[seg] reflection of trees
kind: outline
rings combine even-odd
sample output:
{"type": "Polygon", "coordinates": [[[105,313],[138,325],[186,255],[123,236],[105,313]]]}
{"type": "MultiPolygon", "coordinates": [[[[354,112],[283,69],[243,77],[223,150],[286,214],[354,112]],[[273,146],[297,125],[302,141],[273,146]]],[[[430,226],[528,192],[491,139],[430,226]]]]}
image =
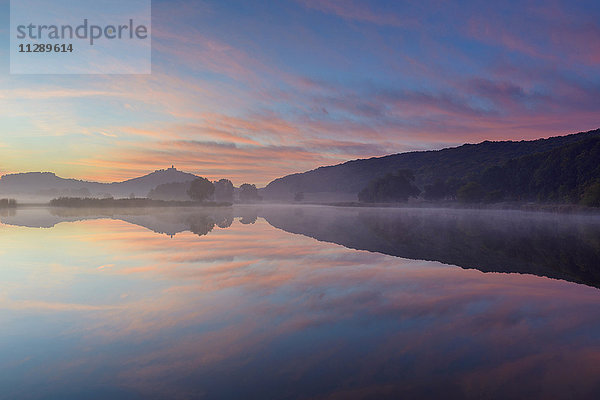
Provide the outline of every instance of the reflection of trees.
{"type": "Polygon", "coordinates": [[[597,267],[597,263],[600,258],[600,225],[581,224],[556,217],[554,219],[509,217],[505,214],[497,213],[490,216],[470,216],[465,213],[457,216],[437,218],[420,215],[399,215],[392,218],[384,218],[363,214],[360,218],[367,228],[367,232],[385,244],[387,253],[412,258],[436,260],[468,268],[476,268],[483,271],[506,272],[520,272],[567,279],[600,287],[600,271],[597,267]]]}
{"type": "Polygon", "coordinates": [[[185,207],[175,208],[166,207],[162,208],[50,208],[50,214],[58,218],[52,224],[64,221],[72,221],[80,219],[108,218],[122,220],[146,228],[155,232],[172,236],[180,232],[189,231],[200,236],[206,235],[213,230],[215,226],[224,229],[231,226],[234,218],[233,210],[229,207],[185,207]]]}
{"type": "Polygon", "coordinates": [[[230,216],[225,216],[216,222],[216,225],[220,228],[228,228],[232,225],[233,221],[233,216],[229,215],[230,216]]]}
{"type": "Polygon", "coordinates": [[[270,224],[287,231],[303,234],[317,239],[336,243],[352,248],[373,251],[405,258],[436,261],[468,268],[474,268],[487,272],[519,272],[564,279],[600,287],[600,223],[573,216],[525,215],[521,213],[495,212],[412,210],[346,210],[306,208],[301,216],[273,210],[264,216],[270,224]]]}
{"type": "Polygon", "coordinates": [[[413,258],[421,258],[425,257],[469,268],[476,267],[483,270],[504,272],[519,271],[559,277],[565,274],[578,281],[589,281],[600,282],[600,271],[593,268],[600,256],[600,252],[596,244],[600,242],[600,231],[597,227],[592,231],[560,221],[527,220],[496,217],[489,220],[465,216],[441,219],[403,216],[390,219],[368,217],[362,216],[369,233],[388,244],[388,251],[399,252],[413,258]]]}
{"type": "Polygon", "coordinates": [[[198,216],[194,216],[190,218],[189,224],[189,228],[192,233],[202,236],[207,234],[214,228],[215,224],[214,220],[209,216],[203,215],[198,216]]]}
{"type": "Polygon", "coordinates": [[[257,220],[258,216],[256,215],[245,215],[240,219],[240,223],[245,224],[254,224],[257,220]]]}
{"type": "Polygon", "coordinates": [[[14,208],[4,208],[0,207],[0,216],[4,217],[11,216],[15,216],[16,214],[16,209],[14,208]]]}

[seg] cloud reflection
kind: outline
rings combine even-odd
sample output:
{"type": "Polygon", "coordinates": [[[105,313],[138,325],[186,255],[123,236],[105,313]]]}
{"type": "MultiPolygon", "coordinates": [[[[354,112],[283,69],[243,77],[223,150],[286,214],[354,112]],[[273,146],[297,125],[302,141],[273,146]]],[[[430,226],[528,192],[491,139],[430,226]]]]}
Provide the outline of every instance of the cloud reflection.
{"type": "Polygon", "coordinates": [[[597,393],[598,353],[589,349],[597,348],[600,329],[599,291],[594,288],[528,275],[488,273],[460,269],[434,262],[412,261],[365,251],[358,251],[277,230],[261,218],[249,226],[236,219],[229,229],[215,227],[210,235],[198,236],[186,231],[171,238],[124,222],[107,219],[58,224],[51,231],[5,226],[0,229],[4,266],[0,271],[5,283],[0,314],[7,323],[1,334],[0,384],[11,382],[7,396],[35,398],[46,392],[68,399],[100,385],[113,391],[115,397],[165,398],[220,397],[274,398],[287,396],[303,398],[394,397],[477,397],[501,394],[510,399],[525,393],[533,397],[558,398],[567,386],[577,398],[597,393]],[[53,253],[36,247],[38,242],[57,249],[53,253]],[[33,376],[36,385],[24,386],[33,376]]]}

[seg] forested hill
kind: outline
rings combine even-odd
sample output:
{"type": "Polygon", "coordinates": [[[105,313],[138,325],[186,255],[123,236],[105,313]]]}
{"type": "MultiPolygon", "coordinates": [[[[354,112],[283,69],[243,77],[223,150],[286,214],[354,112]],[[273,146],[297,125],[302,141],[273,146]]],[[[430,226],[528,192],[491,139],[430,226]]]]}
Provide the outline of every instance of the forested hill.
{"type": "MultiPolygon", "coordinates": [[[[358,193],[371,181],[402,169],[409,169],[414,173],[417,186],[422,189],[437,182],[445,183],[452,181],[454,186],[473,181],[479,181],[483,172],[493,167],[509,168],[505,165],[511,160],[513,167],[518,169],[519,162],[526,163],[530,166],[542,160],[541,156],[528,160],[522,158],[547,153],[557,149],[565,149],[569,146],[596,138],[600,138],[600,129],[591,131],[531,141],[487,141],[477,144],[467,144],[457,147],[434,151],[427,151],[404,153],[374,158],[356,160],[333,166],[323,167],[307,172],[290,175],[272,181],[264,190],[265,197],[289,199],[299,192],[309,193],[316,192],[358,193]]],[[[570,165],[554,160],[555,166],[562,175],[575,174],[570,165]]],[[[520,182],[523,187],[530,183],[520,182]]],[[[553,178],[545,175],[547,180],[553,178]]]]}
{"type": "Polygon", "coordinates": [[[487,200],[495,200],[493,193],[497,196],[497,200],[518,200],[548,202],[577,203],[598,207],[598,189],[600,185],[600,137],[596,136],[571,144],[565,145],[543,153],[538,153],[509,160],[501,166],[488,167],[479,174],[475,175],[473,182],[479,183],[481,188],[480,199],[485,201],[485,196],[491,193],[492,197],[487,200]]]}

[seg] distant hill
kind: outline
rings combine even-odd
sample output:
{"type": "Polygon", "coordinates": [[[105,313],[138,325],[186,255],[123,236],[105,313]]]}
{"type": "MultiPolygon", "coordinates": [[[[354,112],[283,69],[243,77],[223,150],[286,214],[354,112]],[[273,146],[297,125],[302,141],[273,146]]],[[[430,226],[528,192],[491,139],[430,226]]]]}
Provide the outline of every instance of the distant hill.
{"type": "Polygon", "coordinates": [[[55,192],[86,195],[86,193],[106,190],[109,186],[108,184],[61,178],[50,172],[29,172],[25,173],[11,174],[0,177],[0,195],[4,196],[9,195],[24,194],[44,196],[50,195],[55,192]]]}
{"type": "MultiPolygon", "coordinates": [[[[416,183],[421,189],[438,181],[444,182],[453,179],[462,182],[479,179],[482,172],[488,168],[496,166],[504,167],[507,162],[525,157],[546,153],[594,138],[600,138],[600,129],[591,131],[531,141],[487,141],[477,144],[467,144],[457,147],[434,151],[411,152],[367,159],[360,159],[333,166],[322,167],[306,172],[289,175],[272,181],[262,191],[263,196],[268,199],[291,200],[297,192],[310,193],[328,192],[333,194],[346,195],[350,194],[355,195],[371,181],[402,169],[411,169],[416,177],[416,183]]],[[[568,174],[569,165],[562,165],[563,175],[568,174]]]]}
{"type": "Polygon", "coordinates": [[[110,184],[119,193],[125,194],[130,193],[134,193],[139,196],[145,196],[153,189],[159,185],[170,183],[179,183],[192,181],[198,177],[192,174],[179,171],[176,168],[172,167],[164,170],[159,170],[141,177],[128,180],[123,182],[110,184]]]}
{"type": "Polygon", "coordinates": [[[35,172],[5,175],[0,178],[0,197],[12,197],[45,200],[61,196],[80,197],[104,197],[108,196],[121,197],[126,197],[132,194],[138,197],[145,197],[153,189],[159,185],[170,183],[178,183],[191,181],[195,179],[196,175],[179,171],[175,167],[156,171],[144,176],[120,182],[110,183],[103,183],[61,178],[50,172],[35,172]]]}

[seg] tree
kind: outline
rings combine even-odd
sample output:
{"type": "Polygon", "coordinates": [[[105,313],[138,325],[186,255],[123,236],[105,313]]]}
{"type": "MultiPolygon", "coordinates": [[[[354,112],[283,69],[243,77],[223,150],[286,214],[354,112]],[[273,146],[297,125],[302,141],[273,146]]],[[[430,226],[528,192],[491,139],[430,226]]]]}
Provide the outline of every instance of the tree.
{"type": "Polygon", "coordinates": [[[591,184],[587,187],[585,191],[581,200],[581,204],[592,207],[600,207],[600,182],[591,184]]]}
{"type": "Polygon", "coordinates": [[[163,184],[159,185],[153,189],[148,193],[148,198],[155,200],[163,200],[167,201],[180,200],[184,201],[190,199],[188,192],[190,186],[191,180],[186,182],[175,182],[163,184]]]}
{"type": "Polygon", "coordinates": [[[458,190],[457,195],[458,200],[462,202],[469,203],[474,203],[481,202],[484,196],[484,190],[482,186],[477,182],[471,181],[464,185],[458,190]]]}
{"type": "Polygon", "coordinates": [[[486,193],[483,198],[483,201],[487,203],[496,203],[501,202],[504,198],[504,194],[503,190],[496,189],[486,193]]]}
{"type": "Polygon", "coordinates": [[[413,183],[415,179],[414,174],[409,170],[400,170],[395,173],[389,173],[383,177],[373,180],[363,189],[358,194],[359,201],[372,203],[377,202],[405,202],[411,197],[417,197],[421,192],[413,183]]]}
{"type": "Polygon", "coordinates": [[[210,197],[214,193],[215,189],[214,185],[207,179],[202,177],[200,177],[191,182],[190,186],[187,192],[190,198],[197,201],[201,201],[205,200],[210,197]]]}
{"type": "Polygon", "coordinates": [[[229,202],[233,201],[234,191],[234,187],[231,181],[227,179],[222,179],[214,183],[215,188],[214,195],[216,201],[229,201],[229,202]]]}
{"type": "Polygon", "coordinates": [[[462,180],[458,178],[454,177],[449,177],[445,182],[446,194],[446,198],[453,200],[457,199],[456,198],[458,189],[464,184],[462,180]]]}
{"type": "Polygon", "coordinates": [[[251,184],[245,183],[240,186],[240,200],[243,201],[252,201],[261,200],[261,198],[258,194],[258,190],[254,184],[251,184]]]}
{"type": "Polygon", "coordinates": [[[424,198],[428,200],[440,200],[446,197],[448,190],[445,183],[441,179],[437,179],[434,184],[425,186],[424,198]]]}

